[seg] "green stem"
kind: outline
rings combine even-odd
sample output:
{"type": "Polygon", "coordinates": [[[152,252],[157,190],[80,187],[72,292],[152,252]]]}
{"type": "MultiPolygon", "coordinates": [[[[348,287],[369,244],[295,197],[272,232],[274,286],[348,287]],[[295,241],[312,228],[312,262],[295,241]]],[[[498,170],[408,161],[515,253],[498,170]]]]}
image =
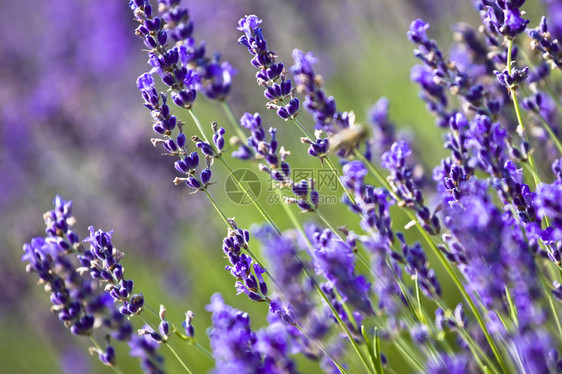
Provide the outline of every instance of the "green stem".
{"type": "Polygon", "coordinates": [[[199,120],[194,111],[193,108],[188,109],[188,113],[189,112],[204,140],[204,141],[210,145],[212,144],[207,137],[199,120]]]}
{"type": "MultiPolygon", "coordinates": [[[[509,89],[514,106],[520,130],[520,134],[524,141],[528,141],[525,134],[525,129],[520,110],[516,91],[514,86],[509,88],[509,89]]],[[[531,151],[527,156],[530,167],[536,172],[532,174],[535,185],[539,185],[540,181],[532,153],[531,151]]],[[[507,60],[507,70],[510,75],[512,70],[511,65],[512,60],[511,59],[512,49],[514,40],[510,39],[508,43],[507,60]]]]}
{"type": "MultiPolygon", "coordinates": [[[[279,228],[274,222],[273,220],[266,211],[256,199],[252,199],[252,203],[262,216],[277,233],[277,234],[281,234],[281,230],[279,228]]],[[[231,177],[233,178],[237,185],[245,194],[249,195],[250,193],[248,190],[236,176],[232,168],[226,161],[223,157],[219,157],[218,159],[230,174],[231,177]]]]}
{"type": "MultiPolygon", "coordinates": [[[[236,176],[233,169],[223,157],[219,156],[217,158],[230,174],[230,175],[245,194],[249,194],[249,192],[241,182],[236,176]]],[[[254,199],[252,199],[252,204],[257,208],[260,213],[264,218],[272,227],[278,234],[282,233],[272,219],[258,202],[254,199]]],[[[201,133],[206,142],[210,144],[207,139],[204,133],[200,122],[198,118],[192,109],[190,109],[189,112],[197,127],[201,133]]],[[[225,110],[231,108],[226,105],[225,110]]],[[[219,206],[214,203],[215,209],[219,206]]],[[[231,116],[232,120],[234,117],[231,112],[231,116]]],[[[223,219],[226,217],[222,214],[223,219]]]]}
{"type": "Polygon", "coordinates": [[[543,116],[538,110],[536,113],[543,124],[543,125],[549,136],[554,143],[560,154],[562,155],[562,144],[555,134],[552,129],[549,125],[546,120],[543,116]]]}
{"type": "Polygon", "coordinates": [[[398,344],[393,345],[400,353],[415,371],[421,373],[425,372],[423,364],[417,359],[415,354],[408,348],[406,344],[401,337],[398,340],[398,344]]]}
{"type": "MultiPolygon", "coordinates": [[[[219,214],[228,227],[234,230],[235,229],[225,214],[216,202],[208,190],[206,188],[202,190],[204,192],[215,209],[219,214]]],[[[264,269],[266,269],[265,272],[277,287],[281,289],[282,285],[278,283],[271,273],[267,269],[267,268],[259,259],[251,249],[248,246],[245,250],[252,258],[258,265],[264,269]]]]}
{"type": "Polygon", "coordinates": [[[212,196],[209,191],[206,188],[202,190],[205,194],[217,212],[230,229],[234,229],[233,225],[231,223],[228,218],[219,206],[212,196]]]}
{"type": "Polygon", "coordinates": [[[213,361],[215,360],[215,359],[211,352],[210,352],[204,347],[199,343],[196,341],[194,341],[193,346],[201,352],[207,357],[213,361]]]}
{"type": "Polygon", "coordinates": [[[240,126],[234,116],[232,109],[227,101],[224,101],[222,104],[223,109],[233,126],[234,130],[239,138],[242,140],[244,140],[247,138],[240,127],[240,126]]]}
{"type": "Polygon", "coordinates": [[[186,365],[181,358],[177,353],[173,347],[168,343],[165,345],[169,348],[172,353],[181,364],[186,371],[187,372],[190,374],[194,374],[192,372],[186,365]]]}

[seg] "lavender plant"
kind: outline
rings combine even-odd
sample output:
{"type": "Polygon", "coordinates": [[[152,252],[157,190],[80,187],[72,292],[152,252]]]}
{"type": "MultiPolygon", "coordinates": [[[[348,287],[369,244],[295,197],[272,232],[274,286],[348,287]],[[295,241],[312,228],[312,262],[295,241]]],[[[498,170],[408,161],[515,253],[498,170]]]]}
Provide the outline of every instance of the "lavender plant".
{"type": "MultiPolygon", "coordinates": [[[[525,14],[525,0],[483,0],[473,2],[482,24],[454,26],[456,40],[448,53],[430,36],[430,24],[420,19],[413,20],[403,36],[415,45],[414,56],[422,62],[412,68],[410,78],[420,89],[420,98],[440,131],[446,155],[433,170],[433,184],[425,183],[421,171],[424,145],[399,135],[389,117],[389,99],[380,98],[368,114],[374,131],[356,122],[354,111],[341,111],[320,74],[323,59],[294,48],[294,65],[288,70],[263,36],[267,23],[254,14],[242,17],[232,31],[250,54],[257,82],[281,123],[266,130],[266,115],[244,112],[238,122],[230,101],[238,95],[232,64],[207,55],[205,42],[195,43],[194,21],[180,0],[131,0],[129,5],[148,56],[149,69],[135,81],[157,136],[149,141],[173,162],[174,184],[187,187],[189,202],[205,198],[226,228],[221,250],[208,244],[206,251],[222,253],[222,267],[234,278],[235,295],[246,294],[241,304],[257,303],[250,314],[228,305],[221,293],[214,293],[205,309],[212,314],[208,333],[210,352],[193,326],[194,313],[188,310],[180,331],[171,321],[163,304],[158,312],[148,303],[160,295],[141,294],[126,275],[121,253],[115,246],[111,233],[89,227],[90,235],[82,242],[72,227],[71,203],[56,197],[54,210],[45,213],[46,235],[25,244],[22,260],[49,293],[52,309],[72,334],[89,336],[100,361],[118,373],[124,371],[112,340],[128,342],[131,356],[140,358],[140,368],[147,373],[167,373],[165,362],[176,361],[183,371],[193,373],[195,351],[209,359],[215,373],[298,373],[321,369],[325,372],[524,373],[562,373],[562,326],[557,312],[562,298],[562,149],[559,132],[562,54],[556,32],[562,28],[560,16],[552,3],[535,28],[525,14]],[[242,160],[248,169],[267,174],[275,193],[289,193],[279,201],[287,223],[274,207],[251,195],[250,203],[262,219],[253,221],[222,194],[225,178],[230,178],[242,194],[252,190],[234,170],[242,160]],[[334,180],[341,199],[331,206],[323,200],[320,172],[308,178],[296,177],[300,166],[312,164],[334,180]],[[204,126],[198,114],[207,105],[219,105],[228,119],[228,127],[215,112],[210,126],[204,126]],[[171,356],[164,359],[161,344],[169,348],[171,356]],[[236,208],[237,218],[226,215],[236,208]]],[[[197,281],[212,282],[203,275],[197,281]]]]}

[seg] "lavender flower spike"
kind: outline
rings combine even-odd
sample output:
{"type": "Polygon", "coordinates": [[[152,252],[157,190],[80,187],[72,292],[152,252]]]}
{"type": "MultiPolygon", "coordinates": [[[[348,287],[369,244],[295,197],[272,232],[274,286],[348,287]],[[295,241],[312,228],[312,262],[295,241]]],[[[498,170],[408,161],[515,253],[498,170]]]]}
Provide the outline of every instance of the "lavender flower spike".
{"type": "Polygon", "coordinates": [[[265,87],[264,95],[269,101],[267,105],[267,109],[274,109],[279,117],[286,120],[295,118],[298,113],[300,105],[298,98],[295,97],[293,87],[290,79],[286,79],[286,72],[282,63],[275,63],[276,53],[270,50],[259,26],[263,22],[256,15],[249,15],[239,20],[239,26],[237,29],[245,33],[238,40],[239,44],[246,46],[250,54],[254,56],[251,61],[252,65],[260,70],[256,75],[257,83],[265,87]]]}
{"type": "Polygon", "coordinates": [[[259,373],[264,372],[261,357],[256,348],[257,337],[250,327],[250,319],[247,313],[239,311],[225,304],[220,294],[214,294],[211,298],[211,303],[207,306],[207,310],[212,312],[212,325],[207,332],[209,336],[213,355],[216,359],[216,366],[215,373],[259,373]]]}
{"type": "Polygon", "coordinates": [[[78,257],[83,267],[89,270],[92,279],[97,280],[108,285],[106,288],[115,301],[123,302],[120,312],[125,315],[133,315],[141,312],[144,304],[144,298],[142,294],[132,294],[133,286],[133,281],[124,278],[124,268],[119,262],[124,255],[114,247],[111,241],[111,236],[112,232],[105,232],[101,230],[96,231],[92,226],[89,227],[90,235],[83,241],[89,243],[91,248],[78,257]]]}

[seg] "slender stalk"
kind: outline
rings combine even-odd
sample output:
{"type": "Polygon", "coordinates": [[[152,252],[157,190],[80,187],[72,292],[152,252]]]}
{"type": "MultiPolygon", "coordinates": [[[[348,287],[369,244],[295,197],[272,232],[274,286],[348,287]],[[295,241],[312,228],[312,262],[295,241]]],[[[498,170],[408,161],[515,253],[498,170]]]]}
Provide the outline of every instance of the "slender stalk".
{"type": "Polygon", "coordinates": [[[213,361],[215,360],[214,356],[204,347],[199,343],[196,341],[194,341],[193,346],[201,352],[207,357],[213,361]]]}
{"type": "Polygon", "coordinates": [[[173,347],[168,342],[166,345],[179,362],[181,363],[183,367],[189,374],[193,374],[191,370],[187,367],[181,358],[177,353],[173,347]]]}
{"type": "Polygon", "coordinates": [[[205,134],[202,125],[199,120],[192,107],[188,111],[190,114],[196,125],[196,126],[201,134],[206,143],[210,144],[214,144],[212,142],[211,143],[205,134]]]}
{"type": "MultiPolygon", "coordinates": [[[[204,192],[215,209],[229,228],[234,229],[234,227],[224,213],[212,196],[206,188],[202,190],[204,192]]],[[[270,273],[265,266],[259,259],[249,247],[245,249],[255,262],[261,267],[266,270],[265,272],[278,288],[281,289],[282,285],[278,283],[271,273],[270,273]]]]}
{"type": "MultiPolygon", "coordinates": [[[[421,373],[425,372],[424,365],[420,362],[418,360],[410,349],[404,344],[396,344],[392,346],[394,346],[416,372],[421,373]]],[[[403,339],[404,338],[399,338],[399,341],[403,339]]]]}
{"type": "Polygon", "coordinates": [[[549,136],[554,143],[559,153],[562,155],[562,144],[552,129],[547,122],[543,115],[538,111],[536,113],[539,118],[543,124],[544,127],[549,136]]]}
{"type": "Polygon", "coordinates": [[[234,130],[239,138],[242,140],[246,140],[246,136],[243,132],[239,125],[237,125],[237,121],[234,116],[232,109],[228,101],[223,101],[222,104],[223,109],[230,121],[233,125],[234,130]]]}
{"type": "MultiPolygon", "coordinates": [[[[522,117],[515,88],[514,86],[509,89],[514,106],[520,130],[520,134],[523,140],[527,141],[525,133],[526,133],[524,124],[522,120],[522,117]]],[[[532,153],[531,151],[528,155],[528,160],[530,167],[536,172],[532,174],[535,185],[539,185],[540,181],[537,170],[532,153]]],[[[507,60],[507,66],[508,74],[511,74],[512,69],[511,66],[512,59],[511,57],[514,39],[510,39],[508,43],[507,60]]]]}
{"type": "MultiPolygon", "coordinates": [[[[217,158],[229,173],[232,178],[233,178],[237,185],[245,194],[249,194],[249,192],[246,188],[236,176],[234,173],[234,171],[227,161],[221,156],[217,157],[217,158]]],[[[261,205],[254,199],[252,199],[252,203],[260,213],[263,217],[272,227],[278,234],[282,234],[280,230],[273,220],[261,205]]],[[[200,122],[198,118],[191,108],[189,112],[206,142],[210,144],[207,139],[204,133],[200,122]]],[[[231,112],[232,120],[234,117],[231,112]]],[[[231,107],[227,106],[225,107],[229,109],[231,107]]],[[[217,203],[213,204],[217,207],[216,204],[217,203]]]]}

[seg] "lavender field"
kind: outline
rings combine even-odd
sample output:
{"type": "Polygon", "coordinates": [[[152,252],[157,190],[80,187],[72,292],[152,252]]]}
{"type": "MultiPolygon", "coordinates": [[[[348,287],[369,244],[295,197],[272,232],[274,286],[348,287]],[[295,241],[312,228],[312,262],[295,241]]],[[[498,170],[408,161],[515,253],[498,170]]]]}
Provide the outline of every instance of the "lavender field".
{"type": "Polygon", "coordinates": [[[26,1],[7,0],[1,3],[0,122],[0,274],[1,373],[555,373],[562,372],[562,327],[559,316],[562,299],[562,75],[562,3],[557,1],[493,0],[454,1],[436,0],[289,0],[273,2],[242,0],[132,0],[26,1]]]}

